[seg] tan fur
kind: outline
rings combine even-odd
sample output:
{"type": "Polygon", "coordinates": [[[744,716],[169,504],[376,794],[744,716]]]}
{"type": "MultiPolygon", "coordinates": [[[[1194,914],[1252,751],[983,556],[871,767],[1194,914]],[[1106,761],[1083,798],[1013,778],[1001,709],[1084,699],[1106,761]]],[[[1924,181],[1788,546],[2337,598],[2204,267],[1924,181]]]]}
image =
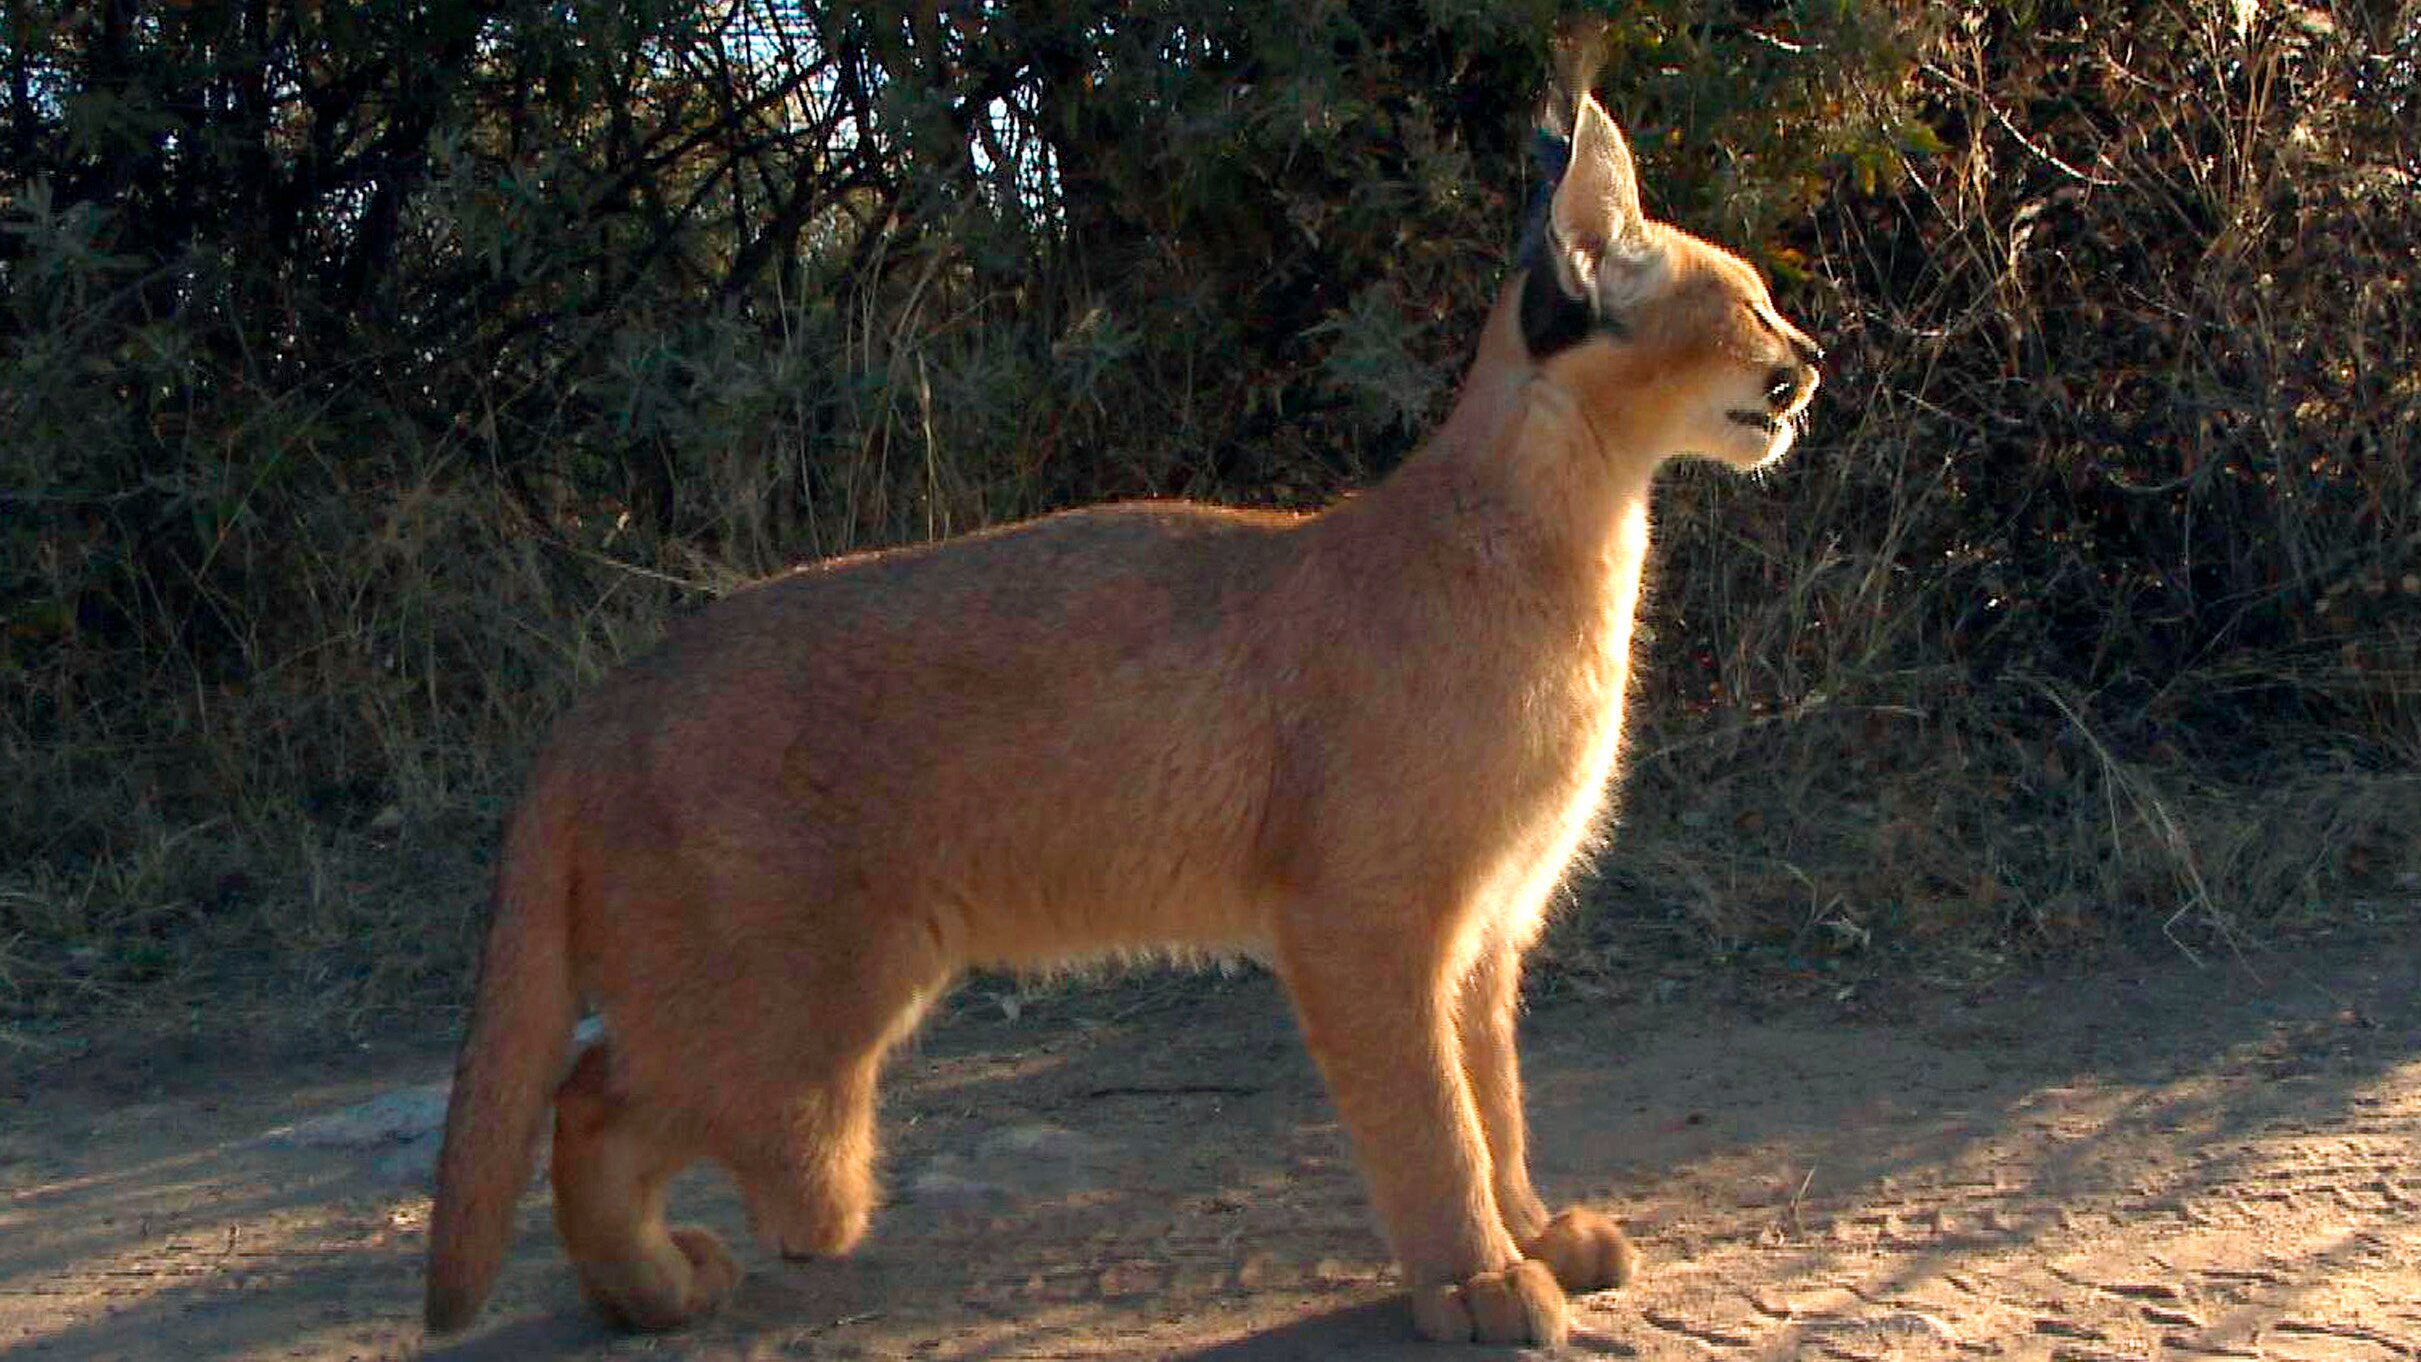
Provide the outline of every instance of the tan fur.
{"type": "Polygon", "coordinates": [[[1376,488],[1311,517],[1150,503],[1081,510],[932,547],[825,562],[733,596],[688,621],[571,712],[541,757],[513,829],[442,1160],[431,1242],[428,1322],[441,1331],[469,1323],[502,1261],[538,1115],[565,1059],[575,996],[602,1012],[608,1032],[554,1092],[556,1219],[587,1296],[610,1320],[667,1328],[720,1303],[739,1271],[711,1234],[665,1226],[665,1180],[701,1156],[735,1173],[760,1238],[783,1255],[845,1253],[875,1204],[873,1096],[882,1059],[962,971],[1164,949],[1251,952],[1273,965],[1352,1138],[1426,1336],[1552,1343],[1565,1332],[1565,1292],[1618,1284],[1637,1260],[1610,1220],[1583,1209],[1551,1218],[1529,1182],[1514,1038],[1521,956],[1595,822],[1614,763],[1654,470],[1684,452],[1753,468],[1779,455],[1814,385],[1813,348],[1775,315],[1755,272],[1716,248],[1640,219],[1620,134],[1588,103],[1554,209],[1561,275],[1617,304],[1624,327],[1534,362],[1519,328],[1520,277],[1497,306],[1453,413],[1422,451],[1376,488]]]}

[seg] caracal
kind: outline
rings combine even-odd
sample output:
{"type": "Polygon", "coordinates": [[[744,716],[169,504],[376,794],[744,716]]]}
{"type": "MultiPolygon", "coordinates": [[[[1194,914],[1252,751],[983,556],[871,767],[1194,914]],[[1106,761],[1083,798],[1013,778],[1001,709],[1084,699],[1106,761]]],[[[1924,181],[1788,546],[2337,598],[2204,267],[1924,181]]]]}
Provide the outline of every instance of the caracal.
{"type": "Polygon", "coordinates": [[[1160,502],[1082,509],[942,543],[822,562],[734,594],[687,620],[571,710],[543,750],[506,838],[496,903],[447,1125],[431,1233],[426,1319],[439,1332],[465,1327],[492,1289],[551,1098],[555,1219],[587,1300],[617,1324],[657,1330],[716,1308],[740,1272],[715,1235],[664,1221],[667,1179],[701,1157],[731,1171],[762,1244],[784,1256],[846,1253],[876,1208],[876,1087],[883,1060],[963,972],[1165,951],[1250,954],[1275,971],[1349,1135],[1425,1337],[1553,1344],[1567,1335],[1567,1295],[1620,1284],[1637,1259],[1613,1221],[1587,1208],[1551,1215],[1530,1182],[1515,1040],[1520,965],[1561,882],[1592,841],[1616,760],[1654,473],[1676,455],[1755,470],[1782,456],[1817,383],[1817,347],[1777,313],[1757,272],[1733,255],[1642,215],[1630,152],[1606,113],[1581,98],[1564,169],[1448,417],[1421,450],[1375,487],[1312,515],[1160,502]],[[606,1038],[570,1060],[582,1008],[601,1013],[606,1038]]]}

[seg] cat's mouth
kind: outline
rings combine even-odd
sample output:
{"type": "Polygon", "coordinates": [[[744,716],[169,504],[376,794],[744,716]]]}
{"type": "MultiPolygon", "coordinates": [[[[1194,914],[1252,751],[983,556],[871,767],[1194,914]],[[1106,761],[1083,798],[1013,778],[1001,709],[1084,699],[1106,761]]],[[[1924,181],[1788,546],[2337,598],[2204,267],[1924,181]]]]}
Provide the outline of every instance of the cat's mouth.
{"type": "Polygon", "coordinates": [[[1727,419],[1737,424],[1746,426],[1768,435],[1776,434],[1784,424],[1782,418],[1770,414],[1734,409],[1726,412],[1727,419]]]}

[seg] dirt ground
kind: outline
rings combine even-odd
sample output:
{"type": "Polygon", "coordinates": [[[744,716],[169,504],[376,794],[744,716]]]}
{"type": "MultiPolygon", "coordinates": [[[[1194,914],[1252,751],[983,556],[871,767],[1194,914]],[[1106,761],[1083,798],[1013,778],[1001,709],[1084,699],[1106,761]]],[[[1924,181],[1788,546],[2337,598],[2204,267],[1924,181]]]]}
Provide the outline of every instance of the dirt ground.
{"type": "MultiPolygon", "coordinates": [[[[1887,1007],[1829,993],[1778,1005],[1707,979],[1648,981],[1632,1003],[1552,997],[1532,1009],[1526,1048],[1544,1189],[1618,1213],[1651,1257],[1642,1283],[1584,1300],[1572,1354],[1661,1358],[1891,1357],[2421,1359],[2421,950],[2406,936],[2196,968],[2175,959],[2080,977],[2005,981],[1984,994],[1914,986],[1887,1007]]],[[[416,1327],[432,1110],[447,1058],[408,1037],[336,1064],[282,1072],[187,1070],[156,1091],[60,1073],[0,1104],[0,1353],[37,1358],[1019,1358],[1173,1356],[1230,1360],[1450,1356],[1414,1342],[1337,1128],[1269,981],[1247,975],[1052,990],[1015,1008],[966,994],[897,1067],[887,1102],[892,1203],[849,1260],[787,1267],[745,1246],[751,1275],[725,1315],[672,1337],[617,1338],[585,1317],[536,1193],[501,1287],[476,1333],[432,1348],[416,1327]]],[[[682,1207],[742,1242],[736,1204],[717,1175],[692,1173],[682,1207]]]]}

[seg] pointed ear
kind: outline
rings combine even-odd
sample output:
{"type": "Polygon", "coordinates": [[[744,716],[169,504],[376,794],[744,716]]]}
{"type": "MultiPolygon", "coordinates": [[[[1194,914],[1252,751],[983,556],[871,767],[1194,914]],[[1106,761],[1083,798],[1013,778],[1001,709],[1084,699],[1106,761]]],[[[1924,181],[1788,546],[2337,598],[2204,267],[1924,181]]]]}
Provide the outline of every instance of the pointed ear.
{"type": "Polygon", "coordinates": [[[1585,297],[1595,293],[1600,272],[1610,258],[1617,264],[1636,265],[1650,250],[1640,203],[1633,157],[1620,131],[1591,95],[1583,94],[1579,100],[1567,169],[1554,194],[1550,211],[1550,245],[1560,283],[1570,296],[1585,297]]]}

